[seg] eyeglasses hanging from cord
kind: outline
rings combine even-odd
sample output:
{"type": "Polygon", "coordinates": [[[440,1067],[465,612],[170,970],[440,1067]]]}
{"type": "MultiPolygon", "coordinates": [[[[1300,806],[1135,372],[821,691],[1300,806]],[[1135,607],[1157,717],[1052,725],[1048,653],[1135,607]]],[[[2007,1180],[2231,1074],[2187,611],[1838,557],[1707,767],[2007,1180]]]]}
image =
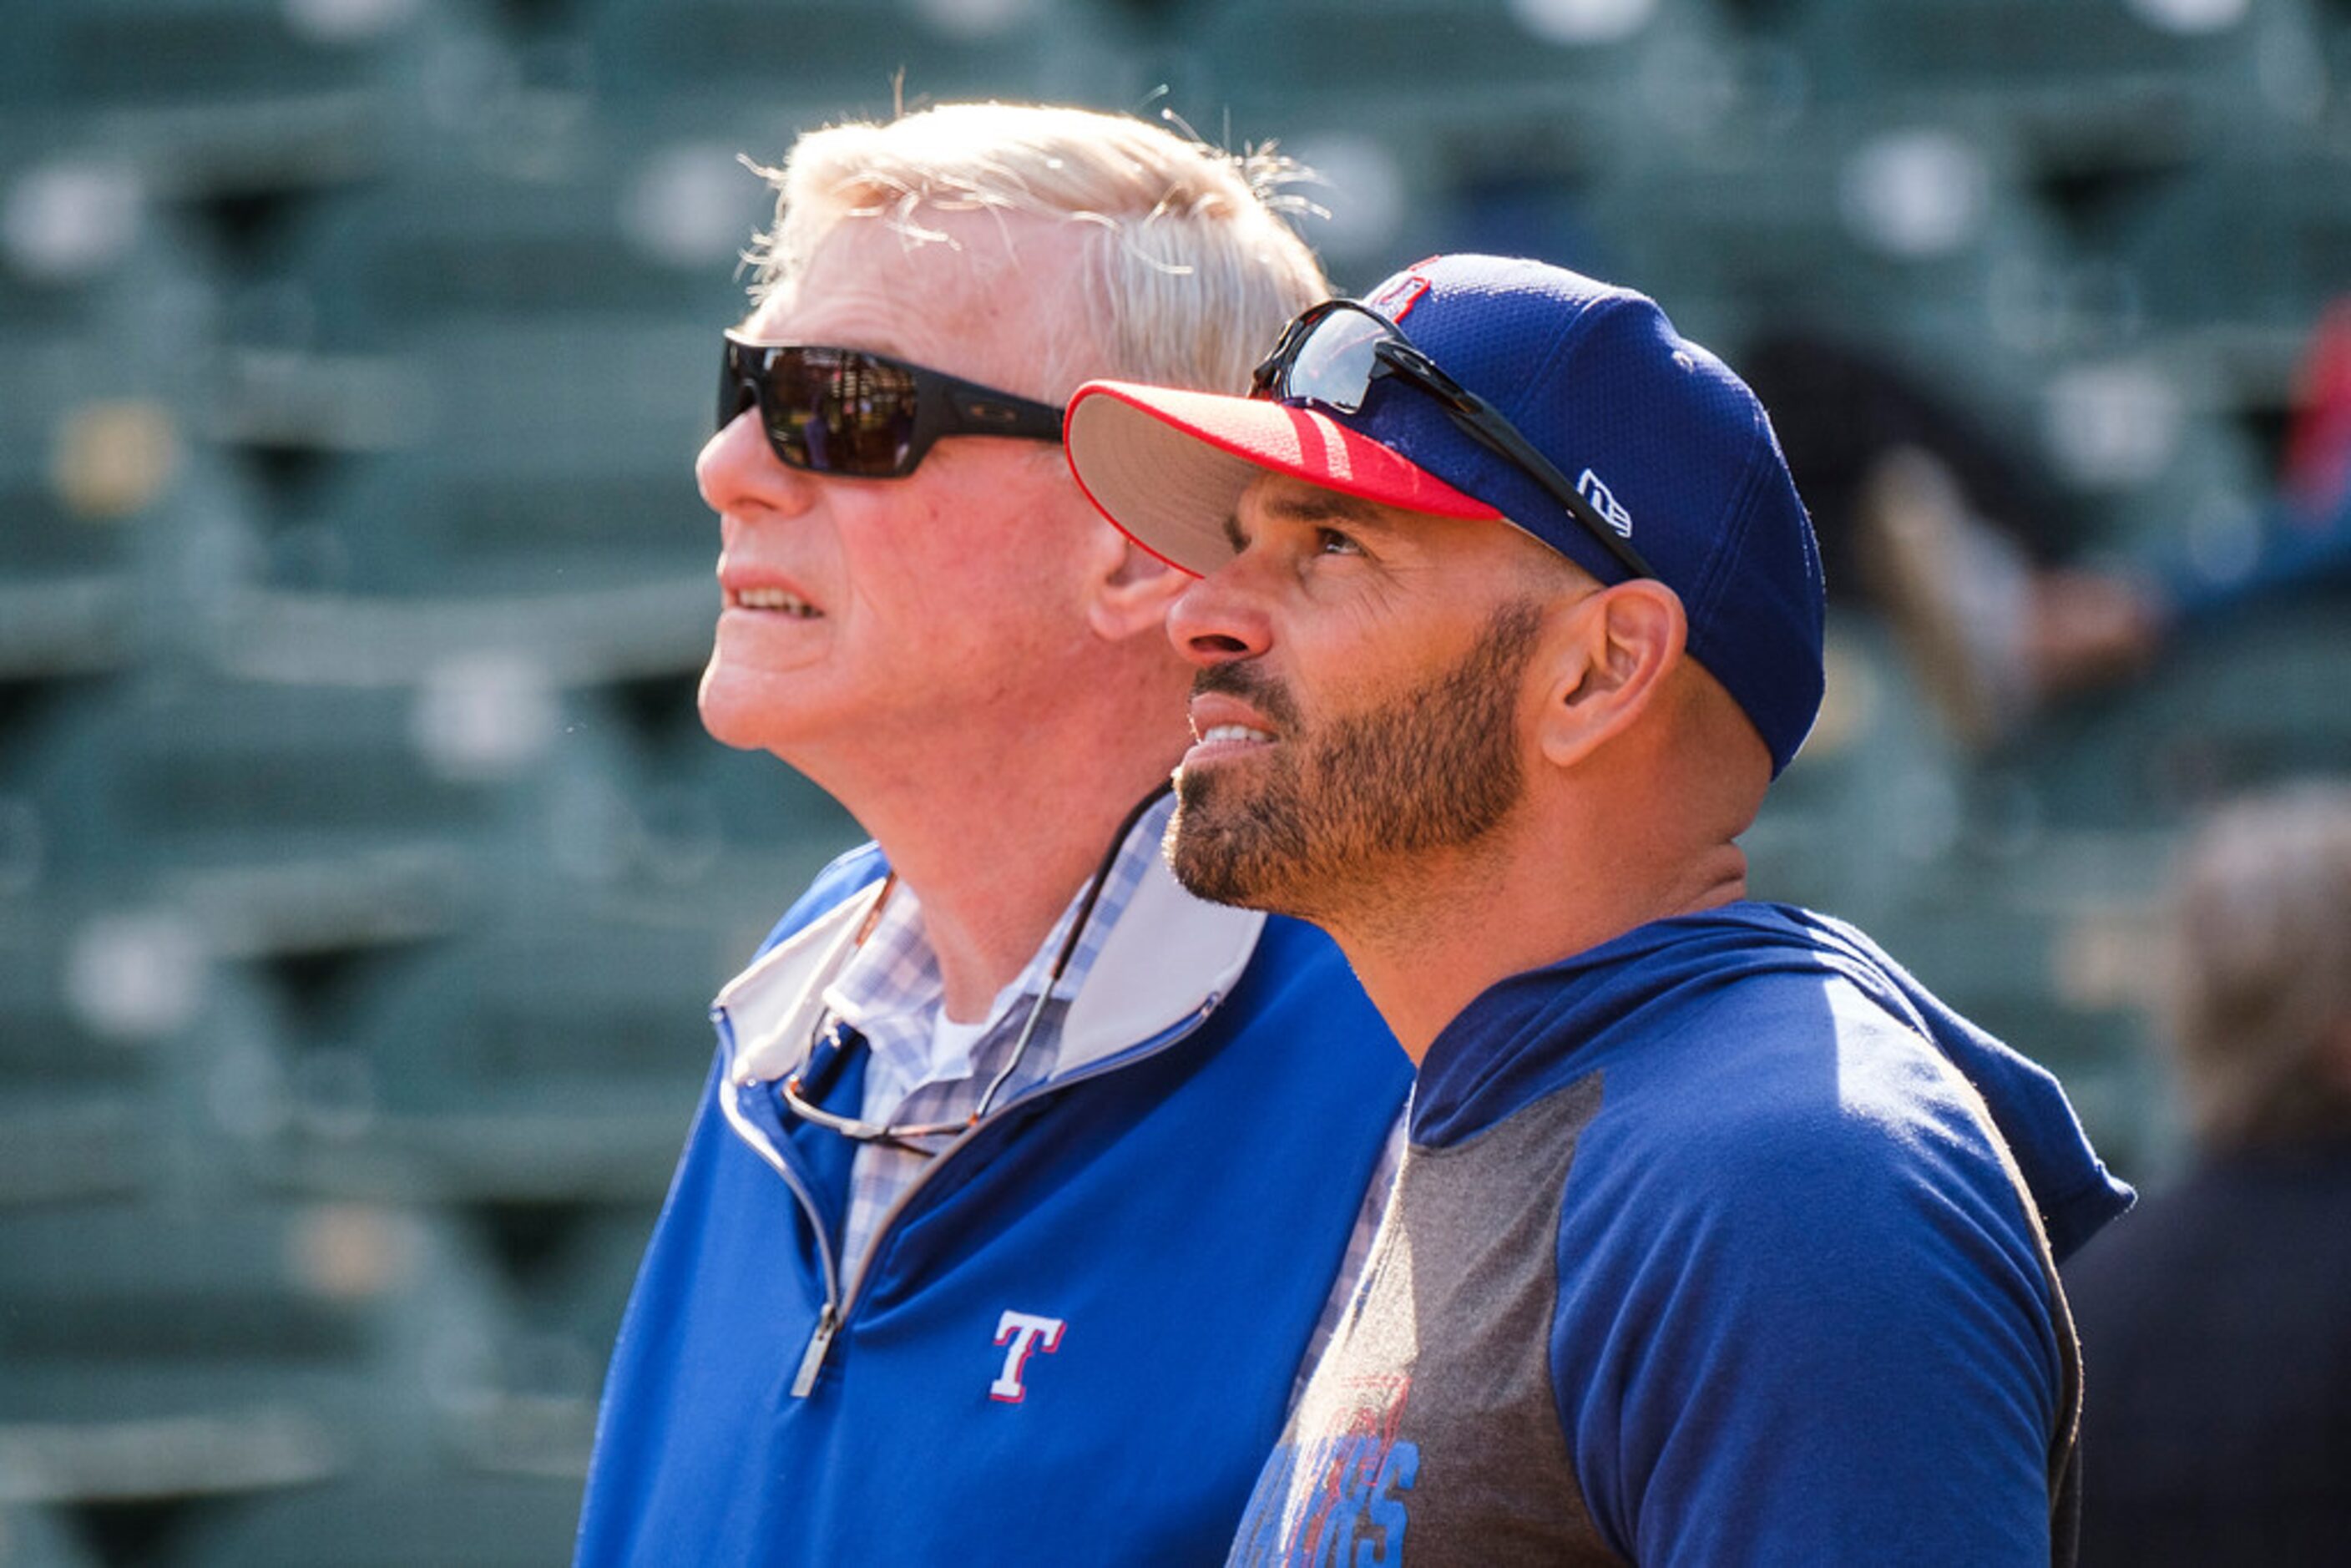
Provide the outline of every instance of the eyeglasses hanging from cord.
{"type": "Polygon", "coordinates": [[[1103,887],[1130,834],[1152,808],[1168,793],[1173,785],[1164,783],[1145,796],[1121,821],[1088,884],[1067,935],[1005,1061],[966,1116],[956,1121],[903,1124],[847,1116],[830,1111],[808,1097],[804,1082],[821,1042],[834,1061],[849,1048],[841,1021],[827,1013],[811,1032],[810,1056],[801,1071],[786,1076],[778,1089],[785,1105],[800,1119],[861,1143],[885,1144],[927,1156],[939,1152],[916,1141],[960,1134],[985,1118],[1025,1057],[1056,988],[1079,947],[1103,887]]]}

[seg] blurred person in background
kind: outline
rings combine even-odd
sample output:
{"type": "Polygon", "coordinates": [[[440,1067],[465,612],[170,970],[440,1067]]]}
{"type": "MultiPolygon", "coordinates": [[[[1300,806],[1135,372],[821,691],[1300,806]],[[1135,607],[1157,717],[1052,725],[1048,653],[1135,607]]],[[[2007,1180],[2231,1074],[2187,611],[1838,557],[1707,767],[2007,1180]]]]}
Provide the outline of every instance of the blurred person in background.
{"type": "Polygon", "coordinates": [[[1310,927],[1196,901],[1159,857],[1189,672],[1165,640],[1164,614],[1185,580],[1111,528],[1072,485],[1059,444],[1063,401],[1081,380],[1109,373],[1236,390],[1284,319],[1325,290],[1317,263],[1282,217],[1279,159],[1228,156],[1132,119],[1043,107],[959,105],[804,135],[781,169],[752,313],[726,340],[718,423],[695,472],[720,525],[722,611],[699,701],[705,727],[726,744],[768,750],[837,796],[876,840],[832,864],[716,1001],[717,1061],[620,1334],[605,1392],[578,1543],[581,1563],[1211,1561],[1222,1554],[1348,1258],[1360,1254],[1409,1069],[1330,942],[1310,927]]]}
{"type": "Polygon", "coordinates": [[[1741,369],[1772,415],[1790,469],[1816,524],[1832,603],[1868,604],[1891,622],[1938,716],[1964,745],[1990,747],[2010,737],[2042,703],[2134,674],[2154,654],[2159,619],[2137,583],[2065,565],[2081,548],[2081,518],[2023,443],[1965,408],[1949,391],[1876,347],[1803,326],[1781,326],[1748,344],[1741,369]]]}
{"type": "Polygon", "coordinates": [[[2192,840],[2170,895],[2168,1028],[2197,1158],[2187,1175],[2086,1249],[2068,1270],[2092,1395],[2085,1422],[2084,1564],[2125,1568],[2238,1564],[2281,1568],[2351,1563],[2351,786],[2338,781],[2250,797],[2218,813],[2192,840]]]}
{"type": "Polygon", "coordinates": [[[1945,392],[1882,353],[1807,328],[1785,327],[1758,338],[1743,360],[1758,393],[1773,411],[1790,467],[1815,517],[1832,594],[1865,597],[1895,630],[1936,713],[1962,745],[1989,751],[2012,741],[2052,705],[2141,677],[2179,636],[2278,596],[2351,583],[2351,298],[2344,299],[2316,324],[2295,378],[2277,499],[2259,524],[2251,559],[2222,577],[2157,559],[2095,564],[2080,559],[2080,521],[2025,445],[1976,421],[1945,392]]]}

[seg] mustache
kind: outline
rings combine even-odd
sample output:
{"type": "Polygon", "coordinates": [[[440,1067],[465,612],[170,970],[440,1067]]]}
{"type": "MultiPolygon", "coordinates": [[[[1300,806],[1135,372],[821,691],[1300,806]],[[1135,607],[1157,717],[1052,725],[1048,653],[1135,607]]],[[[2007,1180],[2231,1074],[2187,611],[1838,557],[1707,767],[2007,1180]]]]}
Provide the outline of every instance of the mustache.
{"type": "Polygon", "coordinates": [[[1295,727],[1298,708],[1285,687],[1252,660],[1234,660],[1205,667],[1196,674],[1192,684],[1192,695],[1227,695],[1245,701],[1273,723],[1285,728],[1295,727]]]}

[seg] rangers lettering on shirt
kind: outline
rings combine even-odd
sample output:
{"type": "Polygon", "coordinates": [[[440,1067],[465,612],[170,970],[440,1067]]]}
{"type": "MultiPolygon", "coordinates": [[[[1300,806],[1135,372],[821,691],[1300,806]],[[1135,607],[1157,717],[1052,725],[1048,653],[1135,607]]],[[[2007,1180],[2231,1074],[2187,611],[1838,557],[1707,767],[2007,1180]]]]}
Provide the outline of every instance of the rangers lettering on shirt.
{"type": "Polygon", "coordinates": [[[1040,1349],[1049,1354],[1057,1350],[1066,1325],[1064,1320],[1008,1310],[1001,1315],[993,1343],[1007,1348],[1000,1373],[989,1388],[991,1400],[1019,1404],[1027,1393],[1022,1378],[1025,1364],[1032,1350],[1040,1349]]]}
{"type": "Polygon", "coordinates": [[[1252,1568],[1317,1568],[1323,1564],[1372,1568],[1402,1563],[1412,1493],[1417,1481],[1421,1457],[1417,1443],[1400,1437],[1409,1375],[1355,1376],[1336,1388],[1318,1381],[1305,1397],[1320,1410],[1301,1413],[1310,1427],[1318,1412],[1325,1424],[1318,1436],[1303,1436],[1294,1425],[1270,1461],[1245,1515],[1231,1558],[1252,1568]]]}

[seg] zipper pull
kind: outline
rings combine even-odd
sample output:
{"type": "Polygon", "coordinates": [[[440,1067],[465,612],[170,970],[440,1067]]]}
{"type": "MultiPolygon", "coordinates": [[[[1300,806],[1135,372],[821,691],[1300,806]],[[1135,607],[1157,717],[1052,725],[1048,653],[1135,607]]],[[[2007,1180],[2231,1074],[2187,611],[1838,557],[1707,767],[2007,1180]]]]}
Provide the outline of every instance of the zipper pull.
{"type": "Polygon", "coordinates": [[[822,1309],[799,1365],[790,1391],[794,1398],[804,1398],[808,1396],[819,1375],[839,1326],[839,1319],[834,1306],[829,1301],[822,1309]]]}

